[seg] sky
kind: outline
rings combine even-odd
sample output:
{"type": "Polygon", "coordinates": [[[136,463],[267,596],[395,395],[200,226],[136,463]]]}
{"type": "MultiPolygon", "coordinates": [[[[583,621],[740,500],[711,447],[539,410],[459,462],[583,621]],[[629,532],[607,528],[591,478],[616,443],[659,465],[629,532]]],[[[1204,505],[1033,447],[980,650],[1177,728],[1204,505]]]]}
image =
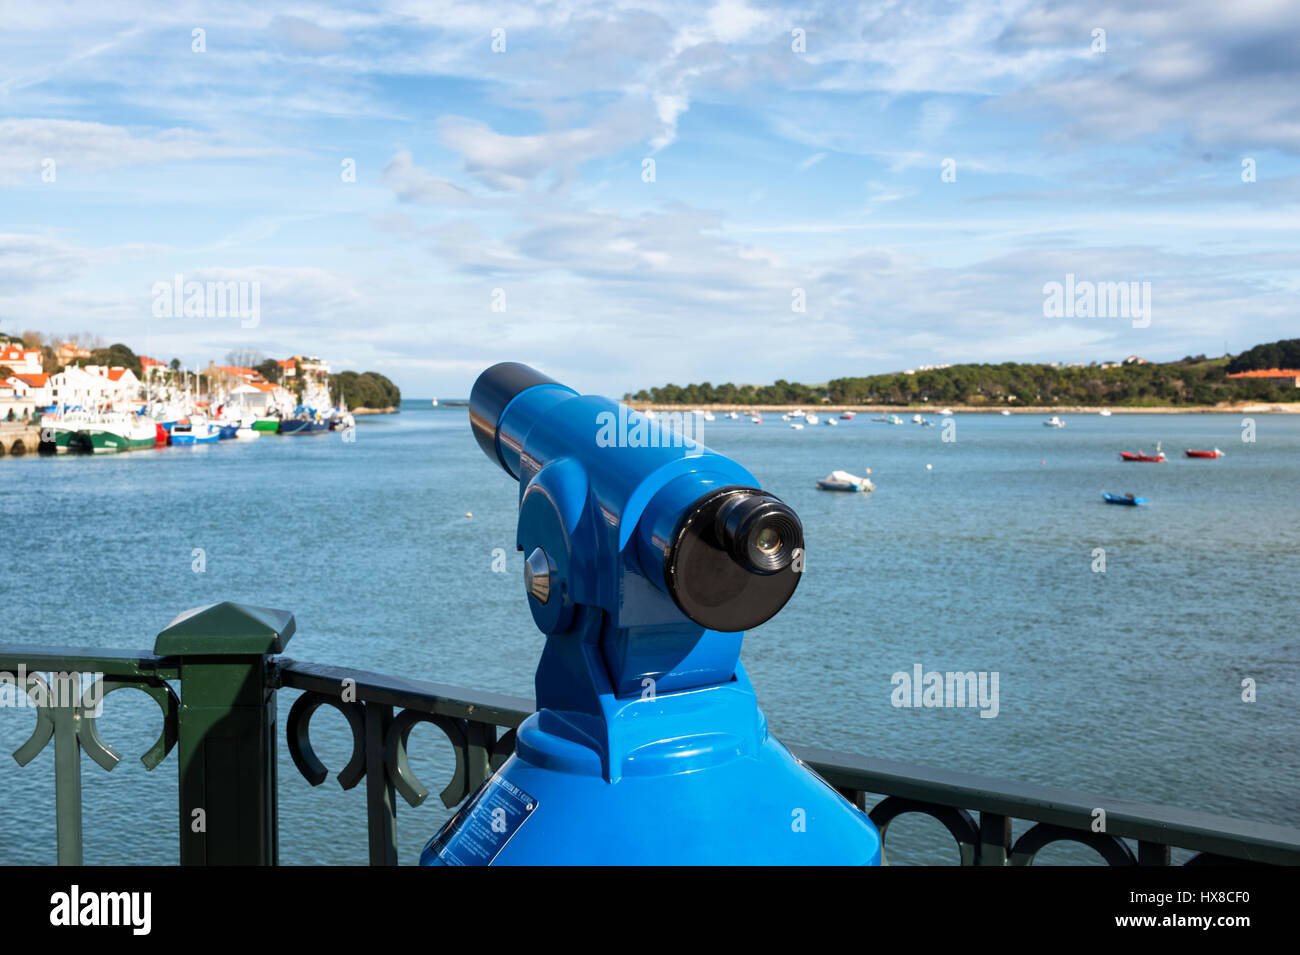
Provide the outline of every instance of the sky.
{"type": "Polygon", "coordinates": [[[322,356],[337,370],[381,371],[411,396],[466,396],[478,371],[499,360],[524,361],[585,392],[619,395],[668,382],[817,382],[946,362],[1158,360],[1233,352],[1300,332],[1300,4],[1292,2],[893,2],[546,3],[138,3],[0,1],[0,331],[86,332],[192,368],[237,350],[322,356]],[[1045,285],[1073,281],[1150,283],[1150,317],[1045,315],[1045,285]],[[183,283],[247,282],[257,293],[257,315],[165,314],[158,301],[179,275],[183,283]]]}

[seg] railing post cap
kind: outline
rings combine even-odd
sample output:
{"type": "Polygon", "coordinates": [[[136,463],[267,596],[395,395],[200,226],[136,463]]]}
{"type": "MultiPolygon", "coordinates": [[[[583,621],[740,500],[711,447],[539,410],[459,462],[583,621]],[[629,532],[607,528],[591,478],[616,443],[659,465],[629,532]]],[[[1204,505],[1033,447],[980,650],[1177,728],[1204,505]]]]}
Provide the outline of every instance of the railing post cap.
{"type": "Polygon", "coordinates": [[[174,618],[156,637],[154,653],[165,656],[190,655],[242,655],[273,654],[282,652],[296,628],[293,614],[287,611],[249,606],[226,601],[185,611],[174,618]]]}

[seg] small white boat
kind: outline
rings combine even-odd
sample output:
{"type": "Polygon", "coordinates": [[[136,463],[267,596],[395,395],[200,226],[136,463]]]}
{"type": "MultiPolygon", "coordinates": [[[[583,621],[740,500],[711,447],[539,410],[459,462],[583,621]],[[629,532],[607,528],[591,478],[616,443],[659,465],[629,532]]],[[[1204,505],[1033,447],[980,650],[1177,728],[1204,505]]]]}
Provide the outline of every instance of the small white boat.
{"type": "Polygon", "coordinates": [[[708,422],[714,421],[716,417],[712,412],[708,411],[704,411],[702,414],[704,420],[708,422]]]}
{"type": "Polygon", "coordinates": [[[1042,423],[1048,427],[1061,428],[1065,428],[1065,422],[1057,416],[1054,415],[1042,423]]]}
{"type": "Polygon", "coordinates": [[[875,486],[867,477],[859,477],[842,470],[834,470],[824,478],[817,481],[817,488],[824,490],[870,492],[875,490],[875,486]]]}
{"type": "Polygon", "coordinates": [[[887,420],[891,425],[901,425],[904,423],[902,418],[896,415],[890,415],[887,420]]]}
{"type": "Polygon", "coordinates": [[[248,426],[242,426],[235,432],[235,438],[241,440],[247,440],[260,438],[263,433],[248,426]]]}
{"type": "Polygon", "coordinates": [[[761,414],[755,414],[750,417],[751,423],[758,424],[763,424],[763,419],[761,414]]]}
{"type": "Polygon", "coordinates": [[[1003,410],[999,413],[1003,416],[1010,416],[1011,412],[1008,410],[1003,410]]]}
{"type": "Polygon", "coordinates": [[[1099,416],[1111,416],[1112,412],[1108,409],[1103,409],[1098,412],[1099,416]]]}
{"type": "Polygon", "coordinates": [[[828,417],[824,422],[825,425],[832,426],[838,426],[838,419],[828,417]]]}
{"type": "Polygon", "coordinates": [[[803,430],[804,424],[796,422],[792,422],[789,427],[794,430],[803,430]]]}
{"type": "Polygon", "coordinates": [[[913,423],[917,424],[921,424],[924,420],[920,414],[914,414],[911,419],[913,423]]]}
{"type": "Polygon", "coordinates": [[[804,419],[807,424],[814,425],[818,424],[820,420],[819,416],[813,413],[809,413],[804,416],[804,419]]]}
{"type": "Polygon", "coordinates": [[[732,420],[739,420],[739,415],[736,411],[732,411],[727,413],[727,417],[732,420]]]}
{"type": "Polygon", "coordinates": [[[438,400],[437,398],[433,398],[431,404],[432,407],[438,407],[438,400]]]}
{"type": "Polygon", "coordinates": [[[942,416],[949,416],[953,415],[953,411],[949,408],[944,408],[938,413],[942,416]]]}

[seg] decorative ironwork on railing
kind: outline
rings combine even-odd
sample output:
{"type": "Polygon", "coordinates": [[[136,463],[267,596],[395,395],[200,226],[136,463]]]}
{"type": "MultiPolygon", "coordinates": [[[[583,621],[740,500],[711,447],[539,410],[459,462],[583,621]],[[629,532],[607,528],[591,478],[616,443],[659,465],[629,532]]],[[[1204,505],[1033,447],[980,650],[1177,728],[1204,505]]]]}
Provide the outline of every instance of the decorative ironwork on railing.
{"type": "MultiPolygon", "coordinates": [[[[345,790],[365,781],[370,864],[397,865],[396,796],[417,807],[430,791],[411,771],[406,748],[411,731],[420,721],[434,724],[448,737],[456,758],[452,778],[439,794],[444,806],[454,807],[478,788],[513,751],[516,727],[533,711],[532,700],[278,657],[296,628],[291,613],[223,603],[183,614],[159,634],[153,652],[0,645],[0,679],[26,695],[37,711],[37,729],[13,755],[24,766],[54,739],[58,863],[71,866],[82,862],[80,753],[110,772],[122,757],[101,739],[96,722],[104,696],[122,687],[143,690],[161,706],[163,726],[156,742],[140,758],[149,771],[161,764],[173,748],[178,749],[178,819],[181,864],[275,864],[278,860],[276,805],[276,693],[281,689],[301,690],[285,721],[292,762],[313,787],[329,775],[310,744],[310,719],[322,705],[340,710],[352,732],[352,753],[337,777],[345,790]]],[[[893,820],[908,813],[934,818],[953,836],[962,865],[1029,865],[1045,846],[1064,841],[1089,846],[1109,865],[1169,866],[1173,848],[1195,852],[1187,864],[1300,864],[1300,829],[1254,822],[808,747],[792,747],[795,754],[871,817],[884,838],[893,820]],[[1018,839],[1012,841],[1012,820],[1032,823],[1018,839]],[[1099,809],[1105,812],[1104,831],[1093,831],[1099,809]]]]}

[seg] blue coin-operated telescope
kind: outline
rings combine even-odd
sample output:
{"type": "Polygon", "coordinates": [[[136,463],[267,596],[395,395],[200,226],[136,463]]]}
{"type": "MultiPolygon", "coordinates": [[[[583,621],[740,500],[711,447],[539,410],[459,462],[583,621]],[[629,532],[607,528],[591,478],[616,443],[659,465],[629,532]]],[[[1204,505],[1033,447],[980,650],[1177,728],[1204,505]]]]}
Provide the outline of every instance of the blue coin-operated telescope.
{"type": "Polygon", "coordinates": [[[794,593],[803,568],[802,527],[793,509],[762,489],[746,468],[661,424],[602,397],[584,396],[522,364],[502,362],[481,374],[470,395],[470,425],[483,450],[520,484],[517,545],[524,554],[527,598],[535,623],[548,637],[536,675],[537,711],[518,728],[516,751],[424,848],[422,864],[879,864],[881,840],[870,820],[770,736],[739,657],[743,632],[773,617],[794,593]]]}

